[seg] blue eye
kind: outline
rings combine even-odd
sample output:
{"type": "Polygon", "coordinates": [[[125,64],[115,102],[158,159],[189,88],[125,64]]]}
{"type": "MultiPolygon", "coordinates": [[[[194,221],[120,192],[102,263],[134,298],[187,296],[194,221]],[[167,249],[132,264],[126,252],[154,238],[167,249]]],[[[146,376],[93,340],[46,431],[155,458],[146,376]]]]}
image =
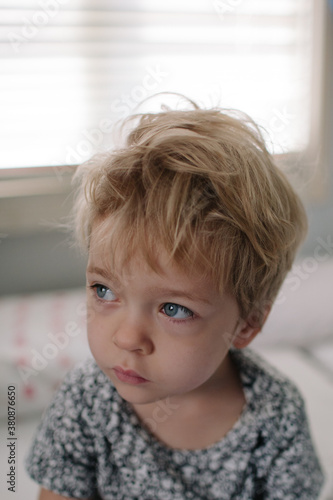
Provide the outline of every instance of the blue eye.
{"type": "Polygon", "coordinates": [[[193,312],[185,307],[174,303],[165,303],[163,307],[163,312],[168,316],[177,319],[186,319],[192,317],[193,317],[193,312]]]}
{"type": "Polygon", "coordinates": [[[107,301],[114,301],[116,298],[115,294],[108,288],[106,286],[99,284],[95,284],[97,285],[93,285],[91,288],[95,289],[96,294],[98,298],[107,301]]]}

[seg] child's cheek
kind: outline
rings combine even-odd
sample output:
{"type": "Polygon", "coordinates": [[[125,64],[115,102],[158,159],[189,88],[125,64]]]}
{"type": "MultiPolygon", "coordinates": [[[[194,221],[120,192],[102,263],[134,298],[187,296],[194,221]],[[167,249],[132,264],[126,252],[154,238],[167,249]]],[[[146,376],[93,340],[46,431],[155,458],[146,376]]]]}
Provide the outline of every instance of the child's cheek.
{"type": "Polygon", "coordinates": [[[106,343],[105,334],[106,327],[105,322],[105,318],[101,314],[99,310],[101,306],[96,305],[93,300],[87,300],[87,332],[88,342],[92,353],[95,358],[99,351],[103,351],[103,345],[106,343]]]}
{"type": "Polygon", "coordinates": [[[101,361],[107,351],[108,351],[106,339],[105,339],[103,334],[103,330],[97,322],[95,322],[94,325],[90,323],[87,330],[88,336],[88,342],[91,352],[93,356],[97,362],[101,361]]]}
{"type": "Polygon", "coordinates": [[[88,302],[87,300],[87,311],[86,316],[87,326],[88,330],[93,325],[96,318],[96,312],[93,307],[89,300],[88,302]]]}

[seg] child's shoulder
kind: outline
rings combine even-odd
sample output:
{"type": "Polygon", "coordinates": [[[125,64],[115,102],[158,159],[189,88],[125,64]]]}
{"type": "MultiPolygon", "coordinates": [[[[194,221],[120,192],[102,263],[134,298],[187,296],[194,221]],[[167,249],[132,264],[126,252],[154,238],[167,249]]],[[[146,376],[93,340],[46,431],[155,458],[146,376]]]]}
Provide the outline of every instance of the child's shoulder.
{"type": "Polygon", "coordinates": [[[265,421],[267,426],[276,426],[281,427],[284,421],[289,421],[290,425],[293,420],[302,421],[305,417],[304,400],[297,387],[290,379],[266,361],[258,354],[250,349],[246,348],[241,350],[232,350],[231,355],[237,367],[243,387],[248,408],[252,414],[256,414],[262,425],[265,421]]]}
{"type": "Polygon", "coordinates": [[[286,403],[289,399],[297,404],[303,404],[303,399],[296,385],[285,375],[267,361],[259,354],[251,349],[247,348],[241,350],[233,349],[230,352],[233,360],[238,370],[244,389],[248,396],[259,396],[266,401],[270,400],[283,399],[286,403]]]}

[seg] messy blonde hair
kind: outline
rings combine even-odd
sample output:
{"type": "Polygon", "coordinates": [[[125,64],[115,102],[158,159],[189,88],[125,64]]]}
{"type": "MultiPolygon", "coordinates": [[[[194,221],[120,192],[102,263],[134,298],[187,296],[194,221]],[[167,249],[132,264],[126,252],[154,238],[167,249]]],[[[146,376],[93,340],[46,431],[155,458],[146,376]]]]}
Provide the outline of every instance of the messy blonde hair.
{"type": "Polygon", "coordinates": [[[218,291],[229,290],[237,300],[244,319],[255,310],[260,311],[263,305],[273,301],[287,272],[291,267],[296,251],[306,232],[306,218],[302,204],[284,175],[276,166],[255,123],[246,115],[234,112],[223,112],[219,109],[206,110],[197,108],[189,111],[168,110],[155,114],[136,115],[136,127],[129,133],[125,147],[95,157],[78,168],[76,177],[80,185],[75,206],[76,228],[79,237],[88,248],[94,222],[112,219],[110,245],[110,258],[118,246],[124,260],[130,259],[139,248],[151,267],[156,270],[158,249],[163,247],[174,261],[188,271],[200,269],[211,276],[218,291]]]}

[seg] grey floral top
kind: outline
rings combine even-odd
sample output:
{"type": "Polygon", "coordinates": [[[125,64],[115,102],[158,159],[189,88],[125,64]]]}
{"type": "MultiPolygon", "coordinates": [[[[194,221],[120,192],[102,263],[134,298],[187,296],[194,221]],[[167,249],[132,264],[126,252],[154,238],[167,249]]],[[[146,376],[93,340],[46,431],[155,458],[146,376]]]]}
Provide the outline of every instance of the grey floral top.
{"type": "Polygon", "coordinates": [[[298,391],[291,382],[249,350],[232,350],[231,355],[238,368],[243,385],[247,404],[241,416],[234,426],[221,441],[203,450],[178,450],[169,448],[159,442],[147,428],[143,427],[130,405],[121,398],[110,381],[93,360],[86,361],[70,372],[43,418],[26,461],[28,473],[42,486],[64,496],[79,498],[130,500],[158,500],[213,499],[262,500],[267,499],[300,500],[317,500],[323,481],[323,476],[310,437],[303,401],[298,391]]]}

